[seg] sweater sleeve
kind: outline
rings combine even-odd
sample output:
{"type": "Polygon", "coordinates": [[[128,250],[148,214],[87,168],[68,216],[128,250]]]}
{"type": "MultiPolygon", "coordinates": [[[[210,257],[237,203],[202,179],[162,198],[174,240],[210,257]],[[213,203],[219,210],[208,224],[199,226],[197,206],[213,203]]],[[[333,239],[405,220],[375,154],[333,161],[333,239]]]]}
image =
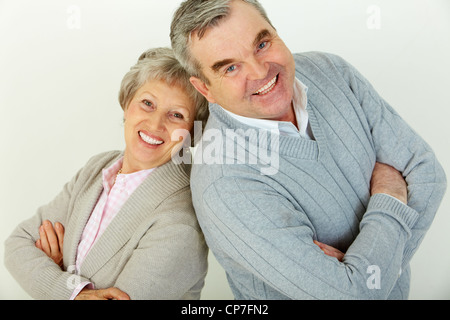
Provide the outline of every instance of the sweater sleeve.
{"type": "Polygon", "coordinates": [[[234,286],[244,299],[262,299],[271,298],[279,294],[279,298],[302,299],[387,299],[397,280],[402,262],[402,252],[410,234],[411,226],[415,224],[416,214],[411,209],[388,196],[381,195],[372,199],[359,235],[341,262],[324,254],[313,242],[315,235],[314,226],[305,213],[295,209],[291,202],[266,184],[253,179],[230,177],[223,177],[208,187],[201,198],[193,198],[198,217],[210,247],[227,272],[234,286]],[[371,276],[369,272],[374,265],[380,268],[381,286],[374,289],[368,282],[371,276]]]}
{"type": "Polygon", "coordinates": [[[77,177],[74,177],[71,181],[66,184],[61,192],[57,195],[55,199],[48,204],[39,208],[36,214],[31,218],[21,223],[8,238],[5,243],[5,264],[7,268],[16,280],[29,295],[35,299],[49,299],[64,300],[69,299],[73,291],[73,284],[74,280],[88,281],[85,279],[80,279],[69,272],[64,271],[50,258],[41,250],[35,247],[36,240],[39,239],[39,228],[44,220],[50,220],[52,223],[59,222],[65,226],[67,218],[67,210],[73,186],[76,182],[77,177]]]}
{"type": "Polygon", "coordinates": [[[35,247],[35,243],[39,236],[38,230],[44,220],[50,220],[52,223],[59,222],[65,226],[68,218],[68,208],[73,189],[79,177],[79,172],[73,179],[64,186],[62,191],[49,203],[39,208],[34,216],[18,225],[5,242],[5,265],[15,279],[30,296],[36,299],[53,299],[62,300],[69,299],[73,291],[75,282],[88,280],[81,277],[76,276],[68,271],[64,271],[50,258],[42,251],[35,247]]]}
{"type": "Polygon", "coordinates": [[[115,286],[126,292],[132,300],[159,300],[198,299],[203,285],[203,280],[207,271],[207,256],[208,250],[202,233],[196,219],[192,204],[190,189],[188,187],[172,195],[164,201],[152,215],[160,216],[156,223],[149,227],[118,277],[115,286]]]}
{"type": "Polygon", "coordinates": [[[446,187],[446,176],[432,149],[398,114],[376,91],[370,83],[352,66],[339,57],[330,55],[336,67],[342,75],[357,99],[370,127],[372,138],[378,161],[392,166],[402,173],[408,185],[408,206],[416,211],[419,217],[411,231],[411,236],[405,247],[403,261],[404,266],[408,263],[416,251],[432,222],[445,193],[446,187]]]}

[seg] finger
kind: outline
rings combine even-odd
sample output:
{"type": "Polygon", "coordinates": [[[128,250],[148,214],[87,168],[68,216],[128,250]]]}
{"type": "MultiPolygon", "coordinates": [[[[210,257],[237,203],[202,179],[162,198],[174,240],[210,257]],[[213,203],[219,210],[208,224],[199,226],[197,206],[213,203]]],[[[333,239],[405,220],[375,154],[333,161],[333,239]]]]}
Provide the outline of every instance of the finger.
{"type": "Polygon", "coordinates": [[[340,259],[342,256],[343,255],[339,252],[333,251],[325,248],[323,249],[322,249],[325,254],[332,257],[340,259]]]}
{"type": "Polygon", "coordinates": [[[328,248],[321,248],[322,252],[326,255],[330,257],[338,259],[340,261],[342,261],[344,254],[342,252],[326,249],[328,248]]]}
{"type": "Polygon", "coordinates": [[[42,250],[41,240],[39,238],[35,243],[35,245],[38,249],[42,250]]]}
{"type": "Polygon", "coordinates": [[[50,256],[51,253],[50,248],[45,230],[43,225],[41,225],[39,229],[40,240],[41,246],[41,250],[49,256],[50,256]]]}
{"type": "Polygon", "coordinates": [[[103,297],[110,300],[130,300],[130,297],[124,292],[117,288],[110,288],[103,290],[103,297]]]}
{"type": "Polygon", "coordinates": [[[327,254],[327,246],[324,244],[318,241],[314,240],[313,242],[326,254],[327,254]]]}
{"type": "Polygon", "coordinates": [[[342,261],[345,254],[338,249],[320,242],[314,240],[314,243],[319,246],[319,248],[327,255],[336,258],[340,261],[342,261]]]}
{"type": "Polygon", "coordinates": [[[101,294],[101,290],[87,289],[86,287],[82,289],[75,298],[75,300],[106,300],[101,294]]]}
{"type": "Polygon", "coordinates": [[[324,244],[316,240],[313,240],[314,243],[321,248],[325,245],[324,244]]]}
{"type": "Polygon", "coordinates": [[[318,246],[323,250],[325,249],[329,250],[333,250],[334,248],[330,246],[315,240],[314,239],[314,243],[318,246]]]}
{"type": "Polygon", "coordinates": [[[43,222],[43,224],[45,231],[47,235],[47,239],[49,244],[51,255],[53,258],[53,255],[57,254],[60,252],[58,238],[51,222],[47,220],[43,222]]]}
{"type": "Polygon", "coordinates": [[[58,240],[58,244],[59,244],[60,251],[62,251],[64,238],[64,231],[65,233],[64,227],[61,223],[57,222],[55,224],[55,229],[58,240]]]}
{"type": "Polygon", "coordinates": [[[338,249],[329,245],[316,241],[313,241],[322,249],[326,249],[327,251],[334,252],[338,254],[342,254],[342,252],[338,249]]]}
{"type": "Polygon", "coordinates": [[[321,248],[323,248],[329,251],[334,252],[339,254],[343,253],[338,249],[336,248],[329,245],[328,245],[321,243],[321,248]]]}

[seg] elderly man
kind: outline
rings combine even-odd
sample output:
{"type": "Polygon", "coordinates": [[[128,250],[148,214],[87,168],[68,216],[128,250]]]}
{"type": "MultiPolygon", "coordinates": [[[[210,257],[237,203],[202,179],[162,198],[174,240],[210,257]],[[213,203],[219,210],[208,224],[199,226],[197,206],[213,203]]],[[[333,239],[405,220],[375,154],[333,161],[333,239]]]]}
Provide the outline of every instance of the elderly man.
{"type": "Polygon", "coordinates": [[[196,213],[210,248],[226,271],[233,293],[237,299],[404,299],[408,297],[410,276],[409,263],[431,223],[442,199],[446,186],[445,175],[429,146],[414,132],[353,67],[337,56],[321,53],[292,54],[279,37],[261,5],[255,0],[186,0],[174,15],[171,30],[172,46],[177,57],[192,76],[191,83],[210,101],[210,115],[191,175],[191,185],[196,213]],[[276,161],[267,161],[269,154],[276,157],[276,161]]]}

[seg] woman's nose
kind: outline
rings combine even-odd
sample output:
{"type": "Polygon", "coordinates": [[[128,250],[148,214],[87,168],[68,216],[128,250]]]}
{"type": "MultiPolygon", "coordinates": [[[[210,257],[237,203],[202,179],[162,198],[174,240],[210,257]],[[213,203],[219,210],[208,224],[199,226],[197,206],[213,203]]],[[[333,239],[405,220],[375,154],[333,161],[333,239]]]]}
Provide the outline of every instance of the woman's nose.
{"type": "Polygon", "coordinates": [[[165,114],[162,113],[157,111],[155,111],[150,114],[150,116],[148,122],[149,129],[150,129],[156,132],[160,132],[164,131],[165,125],[165,114]]]}

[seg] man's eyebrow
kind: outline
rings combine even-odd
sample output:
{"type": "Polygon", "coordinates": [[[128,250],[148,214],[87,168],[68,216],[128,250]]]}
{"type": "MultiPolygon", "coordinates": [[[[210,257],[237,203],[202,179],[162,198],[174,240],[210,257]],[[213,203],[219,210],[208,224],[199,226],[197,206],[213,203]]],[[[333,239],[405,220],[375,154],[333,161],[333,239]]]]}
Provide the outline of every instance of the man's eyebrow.
{"type": "Polygon", "coordinates": [[[215,63],[214,64],[211,68],[216,74],[223,66],[233,63],[235,61],[232,59],[225,59],[220,61],[219,61],[215,63]]]}
{"type": "Polygon", "coordinates": [[[272,33],[267,29],[263,29],[265,30],[260,31],[256,37],[253,43],[253,47],[254,47],[258,46],[263,39],[268,37],[272,37],[272,33]]]}

